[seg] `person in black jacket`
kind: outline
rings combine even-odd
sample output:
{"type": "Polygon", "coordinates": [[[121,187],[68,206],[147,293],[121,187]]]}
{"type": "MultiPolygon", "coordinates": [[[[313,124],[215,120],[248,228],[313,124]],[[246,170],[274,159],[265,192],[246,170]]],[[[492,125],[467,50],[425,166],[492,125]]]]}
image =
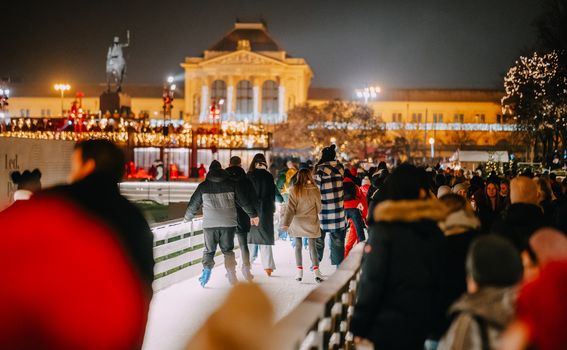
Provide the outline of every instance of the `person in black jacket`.
{"type": "MultiPolygon", "coordinates": [[[[250,218],[246,212],[241,207],[237,205],[237,223],[236,236],[237,236],[241,253],[242,263],[242,273],[246,280],[250,281],[254,278],[251,272],[250,253],[248,246],[248,234],[251,228],[250,218]]],[[[250,196],[250,203],[256,203],[255,189],[252,183],[241,166],[241,158],[237,156],[233,156],[230,160],[230,166],[226,170],[230,177],[236,182],[236,186],[239,186],[241,192],[250,196]]]]}
{"type": "Polygon", "coordinates": [[[444,317],[443,302],[443,275],[446,250],[444,237],[437,223],[447,216],[447,208],[435,198],[428,198],[429,183],[423,170],[405,162],[393,171],[385,184],[387,199],[376,207],[374,214],[376,222],[371,228],[364,255],[358,293],[351,326],[357,345],[369,341],[373,342],[376,349],[423,349],[426,337],[440,326],[444,317]]]}
{"type": "Polygon", "coordinates": [[[153,235],[147,222],[140,210],[119,193],[118,183],[122,180],[125,167],[125,158],[123,152],[114,144],[107,140],[88,140],[76,143],[72,157],[70,180],[70,185],[60,186],[38,193],[37,196],[56,196],[60,195],[71,200],[88,212],[104,222],[115,231],[119,240],[140,276],[146,291],[148,298],[152,298],[152,283],[154,278],[153,235]]]}
{"type": "Polygon", "coordinates": [[[199,280],[203,288],[208,282],[215,263],[214,258],[218,244],[224,256],[224,261],[228,279],[231,284],[235,284],[238,280],[235,273],[236,263],[234,252],[234,236],[238,225],[237,214],[237,206],[239,206],[250,216],[251,224],[258,225],[258,219],[255,208],[248,195],[242,192],[240,187],[230,178],[228,173],[223,169],[218,161],[214,160],[209,167],[209,171],[204,182],[200,183],[190,199],[184,220],[191,221],[199,210],[203,209],[203,226],[205,247],[202,260],[203,268],[202,274],[199,280]]]}
{"type": "Polygon", "coordinates": [[[259,153],[254,156],[247,175],[254,187],[256,196],[256,208],[259,218],[259,225],[252,227],[248,236],[248,242],[251,246],[250,249],[255,250],[257,246],[260,251],[260,255],[262,259],[262,263],[264,270],[269,277],[276,268],[273,258],[272,246],[274,245],[274,223],[275,201],[283,202],[283,199],[276,187],[274,179],[268,169],[266,158],[263,154],[259,153]]]}

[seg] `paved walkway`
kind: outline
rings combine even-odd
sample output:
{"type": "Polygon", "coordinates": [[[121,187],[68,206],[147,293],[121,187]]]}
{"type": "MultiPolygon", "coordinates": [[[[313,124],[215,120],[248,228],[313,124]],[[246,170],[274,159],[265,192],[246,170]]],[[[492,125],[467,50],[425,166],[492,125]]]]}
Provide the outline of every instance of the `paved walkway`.
{"type": "MultiPolygon", "coordinates": [[[[155,294],[151,304],[143,350],[172,350],[183,349],[186,342],[198,329],[211,313],[222,303],[231,287],[225,277],[225,273],[222,257],[217,259],[217,265],[214,270],[210,281],[205,288],[200,288],[197,276],[162,290],[155,294]]],[[[277,241],[274,250],[274,257],[277,268],[271,277],[266,277],[258,258],[254,264],[252,270],[255,276],[255,280],[266,292],[274,304],[276,320],[281,318],[289,312],[317,286],[312,277],[312,273],[305,269],[304,281],[300,283],[295,280],[295,261],[293,251],[289,241],[277,241]]],[[[322,274],[329,274],[335,269],[330,264],[327,248],[326,254],[321,267],[322,274]]],[[[310,266],[308,252],[303,251],[304,266],[310,266]]]]}

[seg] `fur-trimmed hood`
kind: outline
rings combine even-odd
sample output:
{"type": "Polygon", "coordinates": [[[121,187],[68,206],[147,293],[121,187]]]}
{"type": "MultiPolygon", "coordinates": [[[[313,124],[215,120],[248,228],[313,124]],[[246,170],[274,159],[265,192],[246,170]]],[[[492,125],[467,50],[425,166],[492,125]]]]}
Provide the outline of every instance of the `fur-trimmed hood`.
{"type": "Polygon", "coordinates": [[[481,225],[479,220],[474,213],[463,210],[459,210],[448,215],[444,221],[440,223],[440,227],[444,232],[447,235],[463,233],[470,230],[479,230],[481,225]]]}
{"type": "Polygon", "coordinates": [[[445,220],[450,211],[443,203],[436,199],[418,199],[416,200],[397,200],[399,201],[388,200],[381,203],[374,209],[374,220],[377,222],[392,222],[396,221],[403,222],[413,222],[427,220],[437,222],[445,220]]]}

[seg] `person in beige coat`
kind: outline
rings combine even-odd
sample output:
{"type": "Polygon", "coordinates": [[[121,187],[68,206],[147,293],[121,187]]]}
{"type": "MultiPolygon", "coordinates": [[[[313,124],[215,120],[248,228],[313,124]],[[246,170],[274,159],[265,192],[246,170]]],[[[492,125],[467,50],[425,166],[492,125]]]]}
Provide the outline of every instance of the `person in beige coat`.
{"type": "Polygon", "coordinates": [[[316,238],[321,237],[319,214],[321,210],[321,197],[319,189],[315,184],[309,169],[301,169],[297,175],[297,180],[289,192],[289,198],[283,222],[282,231],[287,231],[292,238],[295,239],[295,254],[297,270],[296,281],[302,281],[303,277],[302,248],[302,238],[308,238],[308,243],[315,281],[322,282],[322,276],[319,270],[319,261],[316,248],[316,238]]]}

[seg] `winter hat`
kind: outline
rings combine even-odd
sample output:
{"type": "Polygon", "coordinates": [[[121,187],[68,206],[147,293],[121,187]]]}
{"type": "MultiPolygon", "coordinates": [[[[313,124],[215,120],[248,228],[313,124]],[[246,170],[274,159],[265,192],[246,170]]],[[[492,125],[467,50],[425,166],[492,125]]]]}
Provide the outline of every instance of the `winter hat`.
{"type": "Polygon", "coordinates": [[[322,155],[321,162],[327,162],[335,160],[336,156],[336,147],[334,144],[327,147],[322,150],[322,155]]]}
{"type": "Polygon", "coordinates": [[[480,287],[488,286],[499,287],[507,287],[512,286],[519,282],[523,275],[523,265],[519,253],[510,242],[501,237],[493,235],[489,235],[481,237],[474,241],[469,250],[467,260],[467,272],[480,287]]]}
{"type": "Polygon", "coordinates": [[[222,169],[221,163],[216,160],[213,160],[210,165],[209,168],[209,170],[217,170],[222,169]]]}
{"type": "Polygon", "coordinates": [[[462,190],[466,191],[464,192],[468,191],[469,185],[469,184],[465,182],[461,182],[453,186],[452,191],[453,193],[457,193],[462,190]]]}
{"type": "Polygon", "coordinates": [[[552,261],[567,260],[567,238],[564,234],[557,230],[552,228],[542,228],[535,232],[535,234],[530,238],[529,243],[537,258],[541,267],[552,261]]]}
{"type": "Polygon", "coordinates": [[[418,168],[408,163],[403,163],[394,170],[384,183],[386,192],[386,198],[393,200],[406,200],[417,199],[419,198],[421,189],[428,190],[429,186],[427,175],[423,168],[418,168]]]}
{"type": "Polygon", "coordinates": [[[446,194],[451,193],[451,188],[449,186],[443,185],[439,187],[437,193],[437,198],[440,198],[446,194]]]}
{"type": "Polygon", "coordinates": [[[17,189],[29,190],[33,192],[37,191],[41,189],[41,184],[40,180],[42,175],[39,169],[34,169],[33,171],[25,170],[23,172],[15,171],[10,174],[11,179],[13,183],[17,185],[17,189]]]}

